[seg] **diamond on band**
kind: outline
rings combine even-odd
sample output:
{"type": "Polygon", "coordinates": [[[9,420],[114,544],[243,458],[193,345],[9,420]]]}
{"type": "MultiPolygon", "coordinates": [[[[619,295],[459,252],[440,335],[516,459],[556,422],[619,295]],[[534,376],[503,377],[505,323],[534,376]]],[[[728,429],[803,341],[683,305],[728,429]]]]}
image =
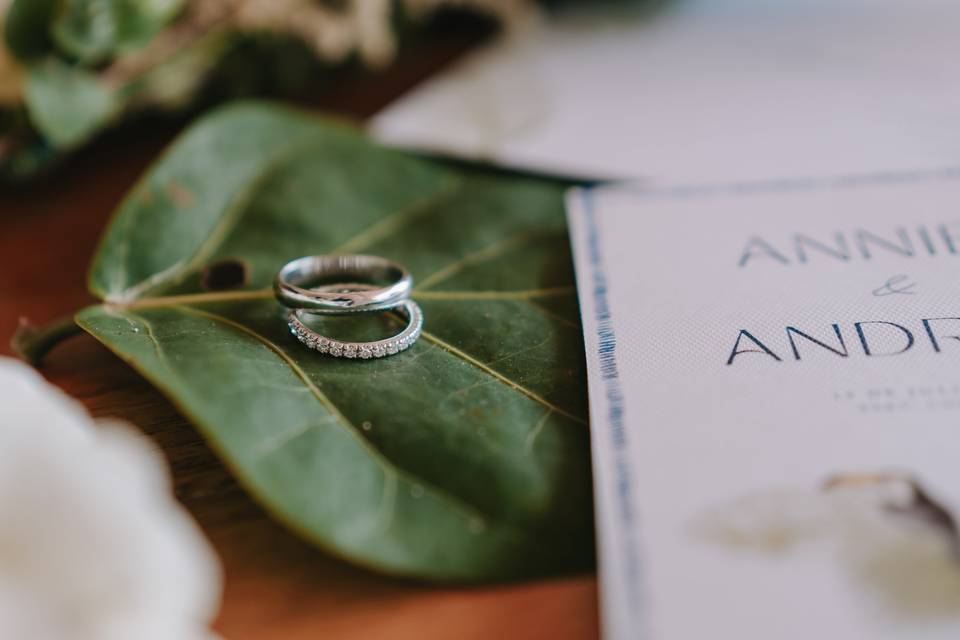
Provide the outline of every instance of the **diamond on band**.
{"type": "Polygon", "coordinates": [[[310,312],[303,309],[291,309],[287,315],[288,325],[292,334],[307,347],[334,357],[369,359],[384,357],[404,351],[415,343],[421,333],[423,322],[421,307],[411,300],[405,299],[394,309],[406,318],[407,323],[403,330],[394,336],[382,340],[367,342],[353,342],[341,341],[322,335],[309,327],[301,320],[301,314],[310,312]]]}

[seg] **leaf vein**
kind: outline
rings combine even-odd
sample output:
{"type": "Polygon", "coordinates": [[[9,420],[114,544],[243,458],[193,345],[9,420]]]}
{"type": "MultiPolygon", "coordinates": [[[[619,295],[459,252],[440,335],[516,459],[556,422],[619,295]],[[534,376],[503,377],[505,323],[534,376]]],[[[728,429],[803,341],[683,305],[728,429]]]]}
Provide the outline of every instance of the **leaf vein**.
{"type": "Polygon", "coordinates": [[[464,182],[459,178],[450,185],[439,190],[406,207],[388,215],[343,243],[329,253],[335,254],[352,253],[361,250],[379,240],[388,236],[419,216],[432,213],[432,206],[444,201],[463,190],[464,182]]]}
{"type": "Polygon", "coordinates": [[[524,300],[549,297],[561,297],[575,293],[576,289],[572,286],[557,287],[529,290],[504,290],[482,291],[416,291],[414,297],[419,300],[458,301],[483,300],[524,300]]]}
{"type": "Polygon", "coordinates": [[[421,337],[447,351],[456,357],[477,368],[530,399],[555,412],[581,424],[586,424],[586,420],[550,402],[538,394],[498,372],[487,365],[429,332],[423,331],[421,337]]]}
{"type": "Polygon", "coordinates": [[[514,235],[470,253],[448,264],[429,275],[422,280],[417,288],[418,292],[429,288],[455,275],[466,268],[500,256],[513,249],[519,248],[533,241],[547,237],[551,234],[526,231],[514,235]]]}

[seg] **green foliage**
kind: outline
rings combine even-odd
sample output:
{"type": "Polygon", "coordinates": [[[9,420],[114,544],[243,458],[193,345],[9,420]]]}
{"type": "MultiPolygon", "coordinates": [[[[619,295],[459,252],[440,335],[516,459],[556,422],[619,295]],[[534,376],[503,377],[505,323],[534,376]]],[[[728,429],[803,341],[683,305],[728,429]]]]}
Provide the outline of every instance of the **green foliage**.
{"type": "MultiPolygon", "coordinates": [[[[586,569],[592,563],[592,517],[582,344],[562,202],[563,185],[545,180],[446,167],[377,147],[351,129],[278,107],[243,103],[217,111],[191,127],[129,195],[106,232],[90,270],[90,289],[105,302],[79,312],[76,322],[149,379],[188,416],[252,495],[283,523],[333,553],[379,571],[437,580],[490,580],[586,569]],[[332,252],[365,252],[392,258],[411,268],[426,319],[424,337],[407,352],[380,360],[337,360],[303,348],[290,333],[268,286],[277,268],[293,257],[332,252]],[[203,268],[226,259],[245,261],[250,279],[240,289],[209,292],[201,289],[203,268]]],[[[384,315],[327,322],[325,330],[356,339],[382,338],[384,315]]]]}
{"type": "MultiPolygon", "coordinates": [[[[240,5],[217,8],[216,2],[173,0],[13,0],[3,17],[5,46],[24,68],[24,105],[5,105],[12,108],[22,107],[28,114],[18,129],[0,132],[0,179],[19,179],[39,171],[110,126],[144,112],[181,111],[244,95],[265,94],[288,96],[322,84],[327,70],[358,65],[356,45],[361,29],[345,4],[317,2],[312,8],[308,0],[301,6],[263,3],[241,19],[240,5]]],[[[412,29],[394,5],[392,26],[404,30],[412,29]]],[[[386,49],[390,49],[388,28],[382,36],[386,49]]],[[[18,83],[17,77],[0,79],[18,83]]]]}
{"type": "Polygon", "coordinates": [[[27,109],[33,125],[44,134],[49,142],[58,148],[71,148],[83,143],[109,122],[118,106],[116,95],[99,83],[94,75],[79,68],[67,65],[54,59],[35,63],[26,79],[25,94],[27,109]]]}
{"type": "Polygon", "coordinates": [[[5,15],[4,26],[4,36],[7,47],[12,54],[25,62],[48,53],[51,47],[51,40],[49,30],[49,25],[53,18],[57,5],[57,0],[13,0],[5,15]]]}
{"type": "Polygon", "coordinates": [[[51,27],[52,37],[62,52],[84,63],[99,63],[126,51],[135,50],[145,45],[175,17],[182,7],[184,0],[61,0],[51,27]]]}
{"type": "Polygon", "coordinates": [[[21,119],[21,127],[0,132],[0,177],[21,178],[39,170],[65,152],[86,142],[135,106],[183,106],[215,60],[219,49],[205,37],[138,72],[111,78],[103,77],[101,67],[123,54],[139,50],[171,23],[182,9],[183,0],[14,0],[5,15],[4,34],[7,50],[24,65],[23,106],[27,118],[21,119]]]}

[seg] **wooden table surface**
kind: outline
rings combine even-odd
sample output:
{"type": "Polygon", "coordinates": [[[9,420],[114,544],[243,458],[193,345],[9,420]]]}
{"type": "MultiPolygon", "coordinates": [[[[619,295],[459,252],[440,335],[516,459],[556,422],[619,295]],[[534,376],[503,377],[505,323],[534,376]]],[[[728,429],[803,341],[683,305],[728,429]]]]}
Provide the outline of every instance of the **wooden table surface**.
{"type": "MultiPolygon", "coordinates": [[[[555,640],[596,638],[598,634],[596,581],[592,575],[521,584],[474,587],[437,587],[382,577],[329,558],[272,522],[263,510],[247,497],[185,419],[141,377],[89,337],[82,334],[63,343],[49,354],[41,370],[50,380],[84,403],[95,416],[120,416],[143,430],[161,447],[171,464],[177,495],[203,527],[225,566],[226,584],[222,609],[216,627],[225,638],[285,640],[314,638],[395,639],[549,638],[555,640]]],[[[109,135],[79,154],[52,176],[28,187],[0,192],[0,354],[10,355],[9,340],[22,317],[37,325],[68,314],[93,301],[85,289],[85,272],[102,227],[122,196],[177,131],[177,124],[134,127],[109,135]]],[[[465,46],[460,38],[433,44],[429,55],[406,56],[390,71],[378,76],[344,76],[310,104],[362,119],[459,53],[465,46]]]]}

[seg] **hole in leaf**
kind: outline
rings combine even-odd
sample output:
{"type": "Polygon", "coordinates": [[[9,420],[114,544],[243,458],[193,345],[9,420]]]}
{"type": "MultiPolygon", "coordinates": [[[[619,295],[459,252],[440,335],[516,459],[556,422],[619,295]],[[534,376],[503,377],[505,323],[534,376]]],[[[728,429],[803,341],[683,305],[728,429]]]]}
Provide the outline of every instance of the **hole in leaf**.
{"type": "Polygon", "coordinates": [[[203,270],[201,276],[201,288],[206,291],[221,291],[236,288],[248,284],[250,277],[250,267],[246,261],[236,258],[226,258],[206,266],[203,270]]]}

